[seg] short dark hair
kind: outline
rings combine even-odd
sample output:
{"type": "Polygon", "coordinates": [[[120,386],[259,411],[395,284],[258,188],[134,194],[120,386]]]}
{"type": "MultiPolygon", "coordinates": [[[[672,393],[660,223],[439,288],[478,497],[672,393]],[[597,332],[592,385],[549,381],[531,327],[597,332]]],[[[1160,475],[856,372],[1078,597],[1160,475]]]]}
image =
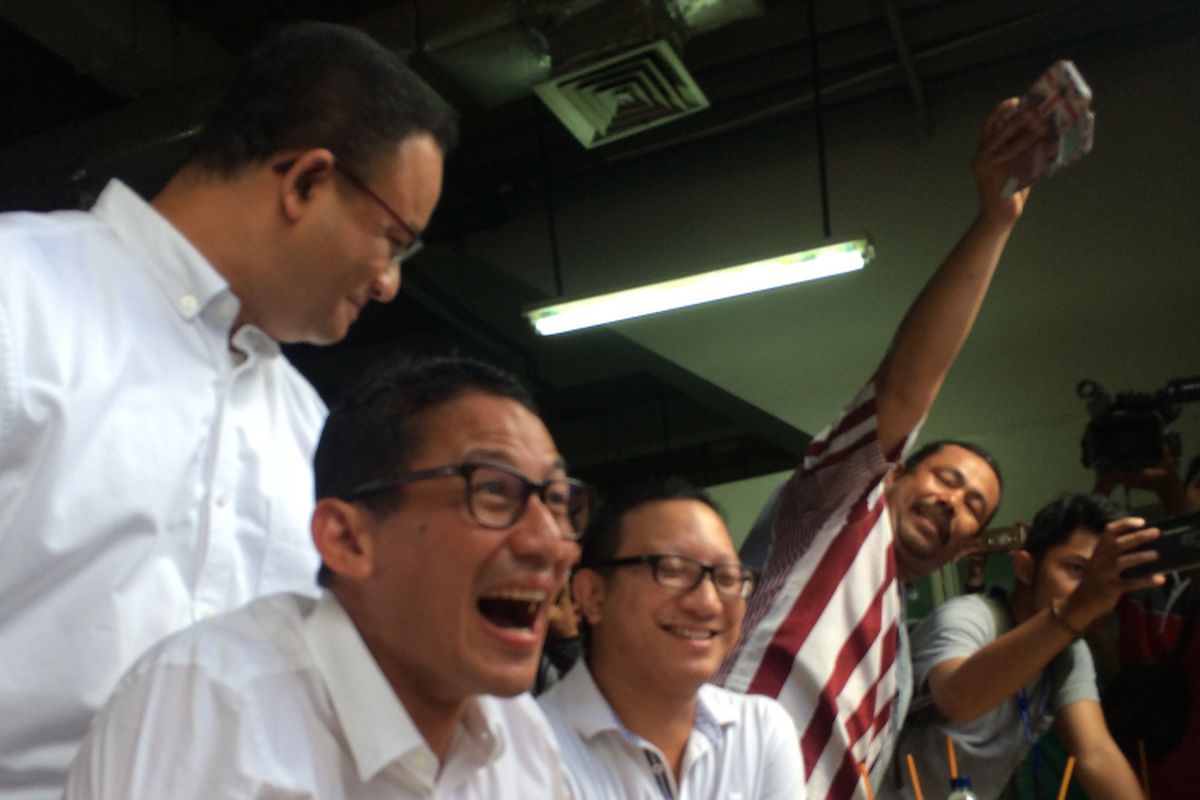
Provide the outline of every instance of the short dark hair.
{"type": "MultiPolygon", "coordinates": [[[[415,453],[424,445],[425,425],[424,414],[466,394],[475,392],[513,399],[540,417],[534,398],[515,377],[500,368],[463,356],[410,356],[394,362],[352,388],[328,416],[313,458],[316,499],[328,497],[350,499],[353,489],[369,481],[398,475],[407,470],[415,453]]],[[[376,513],[387,513],[400,507],[402,491],[372,493],[355,499],[376,513]]],[[[323,566],[317,580],[327,586],[330,572],[323,566]]]]}
{"type": "Polygon", "coordinates": [[[288,26],[246,55],[221,101],[193,144],[188,163],[220,175],[228,175],[287,151],[326,146],[351,168],[365,175],[379,155],[416,132],[431,134],[445,154],[457,138],[454,115],[397,56],[357,29],[335,24],[308,22],[288,26]]]}
{"type": "Polygon", "coordinates": [[[586,567],[612,559],[620,547],[622,523],[625,516],[637,508],[653,503],[674,500],[693,500],[703,503],[721,515],[720,508],[708,493],[685,479],[678,477],[668,477],[617,493],[607,502],[601,502],[585,531],[581,543],[582,550],[579,566],[586,567]]]}
{"type": "Polygon", "coordinates": [[[997,460],[991,452],[979,444],[965,440],[953,439],[939,439],[925,444],[912,452],[904,462],[904,467],[906,472],[910,471],[923,461],[939,452],[947,446],[954,446],[964,449],[982,459],[994,472],[1000,494],[996,506],[986,520],[981,523],[979,527],[980,532],[987,528],[1000,506],[1003,495],[1003,477],[997,460]]]}
{"type": "Polygon", "coordinates": [[[1070,493],[1062,495],[1039,510],[1035,516],[1022,549],[1028,551],[1038,563],[1050,548],[1064,543],[1074,531],[1081,527],[1099,534],[1103,532],[1107,524],[1125,515],[1120,508],[1103,496],[1079,493],[1070,493]]]}

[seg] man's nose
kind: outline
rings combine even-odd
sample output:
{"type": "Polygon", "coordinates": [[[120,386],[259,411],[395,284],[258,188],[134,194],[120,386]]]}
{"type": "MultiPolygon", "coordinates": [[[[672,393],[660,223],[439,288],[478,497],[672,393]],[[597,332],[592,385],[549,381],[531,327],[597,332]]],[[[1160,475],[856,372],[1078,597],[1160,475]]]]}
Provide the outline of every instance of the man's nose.
{"type": "Polygon", "coordinates": [[[534,491],[528,499],[526,508],[510,535],[510,546],[516,555],[548,564],[553,564],[564,558],[570,558],[572,550],[578,551],[578,546],[572,538],[564,535],[558,520],[538,494],[534,491]]]}
{"type": "Polygon", "coordinates": [[[389,263],[388,268],[371,283],[371,299],[383,303],[391,302],[397,296],[401,283],[401,266],[389,263]]]}

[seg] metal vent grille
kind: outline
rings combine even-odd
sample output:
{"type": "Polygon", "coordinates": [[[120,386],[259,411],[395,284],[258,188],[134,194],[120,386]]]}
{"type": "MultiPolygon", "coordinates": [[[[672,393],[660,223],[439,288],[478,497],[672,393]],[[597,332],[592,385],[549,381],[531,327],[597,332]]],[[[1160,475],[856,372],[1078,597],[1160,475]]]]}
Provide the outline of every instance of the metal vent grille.
{"type": "Polygon", "coordinates": [[[534,90],[546,105],[585,147],[591,148],[637,133],[708,107],[709,102],[667,42],[660,40],[574,70],[537,85],[534,90]]]}

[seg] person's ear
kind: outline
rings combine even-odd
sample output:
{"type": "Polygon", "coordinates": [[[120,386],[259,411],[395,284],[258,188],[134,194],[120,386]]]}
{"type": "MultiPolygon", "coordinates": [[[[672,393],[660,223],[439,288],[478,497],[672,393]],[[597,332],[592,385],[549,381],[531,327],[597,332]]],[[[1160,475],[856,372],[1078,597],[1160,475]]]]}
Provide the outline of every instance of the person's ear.
{"type": "Polygon", "coordinates": [[[319,500],[314,510],[311,523],[312,538],[324,565],[341,578],[351,581],[363,581],[373,573],[373,540],[368,512],[363,508],[336,498],[326,497],[319,500]]]}
{"type": "Polygon", "coordinates": [[[289,162],[285,162],[286,168],[279,172],[279,180],[278,187],[281,209],[287,219],[293,221],[300,217],[311,198],[315,187],[332,182],[334,175],[334,166],[335,160],[332,152],[325,148],[313,148],[303,152],[289,162]]]}
{"type": "Polygon", "coordinates": [[[571,590],[580,615],[585,620],[591,625],[596,625],[602,621],[606,586],[604,578],[593,569],[585,568],[579,568],[575,573],[572,579],[571,590]]]}
{"type": "Polygon", "coordinates": [[[1023,549],[1013,550],[1011,555],[1014,576],[1018,582],[1029,587],[1033,585],[1036,574],[1036,561],[1029,551],[1023,549]]]}

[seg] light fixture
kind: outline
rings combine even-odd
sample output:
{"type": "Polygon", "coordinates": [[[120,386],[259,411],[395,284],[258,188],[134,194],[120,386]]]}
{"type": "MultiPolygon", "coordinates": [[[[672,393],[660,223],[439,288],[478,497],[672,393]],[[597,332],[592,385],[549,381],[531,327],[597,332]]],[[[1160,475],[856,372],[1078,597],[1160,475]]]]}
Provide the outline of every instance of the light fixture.
{"type": "Polygon", "coordinates": [[[845,273],[861,269],[874,255],[870,241],[866,236],[821,246],[786,255],[643,286],[580,299],[541,304],[528,308],[523,312],[539,334],[547,336],[602,325],[845,273]]]}
{"type": "MultiPolygon", "coordinates": [[[[523,313],[539,334],[548,336],[607,324],[767,290],[862,269],[875,254],[869,239],[865,236],[833,242],[794,253],[672,280],[575,300],[560,300],[528,307],[523,313]]],[[[812,69],[812,97],[823,235],[828,242],[831,232],[817,33],[814,0],[806,2],[812,69]]],[[[563,294],[555,220],[547,179],[546,205],[555,280],[558,294],[563,294]]],[[[539,127],[539,151],[543,156],[543,173],[545,177],[544,146],[539,127]]]]}

